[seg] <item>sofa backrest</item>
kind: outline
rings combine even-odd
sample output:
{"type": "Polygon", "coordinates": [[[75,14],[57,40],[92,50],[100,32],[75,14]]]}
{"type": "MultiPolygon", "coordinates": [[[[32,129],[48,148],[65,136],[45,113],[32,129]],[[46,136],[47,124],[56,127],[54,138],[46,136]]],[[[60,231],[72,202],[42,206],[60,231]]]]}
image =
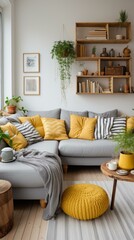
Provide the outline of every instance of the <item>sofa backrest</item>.
{"type": "Polygon", "coordinates": [[[73,114],[82,116],[87,117],[88,116],[87,113],[89,112],[85,111],[82,112],[78,111],[72,111],[61,109],[60,119],[65,120],[65,124],[67,133],[69,133],[70,129],[70,115],[73,114]]]}
{"type": "Polygon", "coordinates": [[[60,119],[60,113],[61,109],[59,108],[57,109],[56,109],[45,111],[33,111],[29,110],[27,114],[27,116],[29,116],[40,115],[41,117],[52,118],[60,119]]]}

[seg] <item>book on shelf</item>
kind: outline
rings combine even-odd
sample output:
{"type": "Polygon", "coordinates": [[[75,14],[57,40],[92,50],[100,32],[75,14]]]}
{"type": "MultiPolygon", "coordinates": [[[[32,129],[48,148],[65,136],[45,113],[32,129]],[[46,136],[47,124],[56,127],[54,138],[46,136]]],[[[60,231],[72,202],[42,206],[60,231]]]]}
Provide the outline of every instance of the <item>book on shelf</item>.
{"type": "Polygon", "coordinates": [[[77,53],[79,57],[86,57],[87,55],[87,49],[85,45],[83,44],[78,44],[78,46],[77,53]]]}
{"type": "Polygon", "coordinates": [[[80,94],[82,91],[82,85],[79,81],[79,85],[77,86],[79,86],[78,91],[80,94]]]}
{"type": "Polygon", "coordinates": [[[86,36],[85,38],[88,40],[106,40],[107,39],[106,36],[86,36]]]}
{"type": "Polygon", "coordinates": [[[88,78],[86,81],[86,90],[88,94],[90,91],[90,80],[88,78]]]}
{"type": "Polygon", "coordinates": [[[86,83],[85,82],[86,81],[82,82],[82,92],[85,93],[86,91],[86,83]]]}

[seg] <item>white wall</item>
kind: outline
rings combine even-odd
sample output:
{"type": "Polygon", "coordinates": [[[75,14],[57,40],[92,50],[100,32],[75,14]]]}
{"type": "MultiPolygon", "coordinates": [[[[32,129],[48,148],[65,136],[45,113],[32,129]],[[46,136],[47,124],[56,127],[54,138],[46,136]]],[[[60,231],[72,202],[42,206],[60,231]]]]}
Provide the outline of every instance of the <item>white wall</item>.
{"type": "MultiPolygon", "coordinates": [[[[125,8],[129,15],[129,20],[132,24],[132,31],[134,36],[134,18],[133,14],[134,4],[133,0],[90,0],[55,0],[46,1],[42,0],[15,0],[15,70],[16,94],[22,96],[26,108],[36,110],[44,110],[60,107],[67,109],[78,110],[83,110],[87,109],[92,111],[101,112],[112,109],[117,108],[123,113],[132,115],[133,111],[130,109],[134,108],[134,94],[126,95],[83,95],[76,95],[76,75],[79,69],[78,61],[73,64],[72,71],[71,84],[66,92],[66,101],[61,98],[59,74],[58,76],[57,65],[55,61],[51,59],[50,51],[55,40],[63,40],[63,35],[66,40],[75,40],[75,22],[85,22],[114,21],[118,21],[120,9],[121,10],[125,8]],[[39,52],[41,56],[40,74],[23,74],[23,53],[30,53],[32,52],[39,52]],[[41,78],[41,92],[40,96],[23,96],[23,77],[29,75],[39,75],[41,78]],[[64,35],[63,32],[63,24],[64,26],[64,35]]],[[[128,47],[132,50],[132,56],[134,60],[133,49],[134,51],[134,37],[128,47]]],[[[127,45],[117,45],[122,50],[127,45]]],[[[108,51],[113,46],[107,46],[108,51]]],[[[133,69],[133,77],[134,75],[134,67],[133,69]]],[[[133,85],[134,87],[134,80],[133,85]]]]}

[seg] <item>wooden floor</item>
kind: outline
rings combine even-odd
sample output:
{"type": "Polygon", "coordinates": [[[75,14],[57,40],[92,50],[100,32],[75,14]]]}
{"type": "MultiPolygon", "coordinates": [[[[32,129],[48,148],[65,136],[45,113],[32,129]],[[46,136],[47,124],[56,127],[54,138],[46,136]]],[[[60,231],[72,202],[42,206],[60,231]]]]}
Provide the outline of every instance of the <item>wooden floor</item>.
{"type": "MultiPolygon", "coordinates": [[[[47,230],[47,222],[42,219],[43,210],[40,206],[38,201],[26,201],[22,200],[24,201],[14,201],[14,225],[12,229],[5,237],[1,238],[3,240],[45,240],[45,238],[47,230]]],[[[85,166],[81,167],[76,167],[72,166],[74,167],[69,167],[68,172],[67,174],[64,174],[64,180],[69,181],[73,181],[102,180],[110,180],[110,179],[102,174],[99,167],[89,167],[85,166]]]]}

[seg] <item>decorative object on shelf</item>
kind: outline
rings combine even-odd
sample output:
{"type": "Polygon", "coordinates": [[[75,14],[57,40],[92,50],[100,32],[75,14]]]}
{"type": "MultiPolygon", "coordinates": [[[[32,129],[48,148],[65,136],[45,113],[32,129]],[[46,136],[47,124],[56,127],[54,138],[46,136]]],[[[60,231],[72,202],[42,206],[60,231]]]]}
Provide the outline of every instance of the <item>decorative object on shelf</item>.
{"type": "Polygon", "coordinates": [[[121,84],[119,88],[119,93],[123,93],[123,85],[121,84]]]}
{"type": "Polygon", "coordinates": [[[128,46],[124,48],[123,51],[123,56],[126,57],[130,57],[131,50],[128,48],[128,46]]]}
{"type": "Polygon", "coordinates": [[[4,133],[0,127],[0,143],[2,139],[8,139],[9,141],[9,146],[12,146],[12,139],[11,139],[9,134],[8,131],[5,132],[4,133]]]}
{"type": "Polygon", "coordinates": [[[115,57],[115,50],[112,48],[109,52],[109,56],[111,57],[115,57]]]}
{"type": "Polygon", "coordinates": [[[106,52],[106,48],[103,48],[102,51],[103,52],[99,55],[102,57],[107,57],[108,55],[107,50],[106,52]]]}
{"type": "Polygon", "coordinates": [[[93,46],[92,51],[92,55],[90,56],[95,57],[96,55],[96,46],[93,46]]]}
{"type": "Polygon", "coordinates": [[[88,75],[88,69],[85,68],[82,72],[83,75],[88,75]]]}
{"type": "Polygon", "coordinates": [[[22,101],[24,100],[20,97],[22,96],[13,96],[10,100],[7,96],[5,102],[6,106],[5,104],[4,109],[7,108],[7,112],[10,114],[12,114],[16,113],[16,111],[17,109],[21,111],[25,114],[28,110],[23,107],[19,107],[18,105],[20,101],[22,101]]]}
{"type": "Polygon", "coordinates": [[[128,19],[128,12],[127,14],[126,10],[121,10],[119,14],[119,21],[123,23],[127,21],[128,19]]]}
{"type": "Polygon", "coordinates": [[[108,67],[113,67],[113,61],[108,61],[108,67]]]}
{"type": "Polygon", "coordinates": [[[124,37],[120,34],[117,34],[116,37],[117,40],[120,40],[124,37]]]}
{"type": "Polygon", "coordinates": [[[70,75],[70,70],[71,66],[74,61],[75,57],[75,53],[74,42],[70,41],[69,41],[63,40],[65,41],[55,41],[53,46],[51,52],[52,59],[55,58],[57,59],[59,66],[60,73],[61,87],[62,94],[65,96],[65,90],[70,82],[71,74],[70,75]]]}
{"type": "Polygon", "coordinates": [[[82,75],[82,71],[79,71],[78,74],[78,76],[81,76],[82,75]]]}
{"type": "Polygon", "coordinates": [[[115,151],[120,151],[120,155],[118,165],[119,163],[119,167],[123,169],[128,170],[134,169],[134,129],[130,129],[132,130],[126,131],[123,133],[121,133],[113,137],[113,139],[117,144],[115,151]]]}
{"type": "Polygon", "coordinates": [[[124,93],[129,93],[129,86],[126,82],[126,84],[124,84],[124,93]]]}
{"type": "Polygon", "coordinates": [[[35,72],[33,73],[38,72],[40,71],[40,54],[38,53],[24,53],[23,56],[23,69],[24,73],[30,73],[35,72]]]}
{"type": "Polygon", "coordinates": [[[28,76],[24,77],[24,95],[40,95],[40,77],[38,76],[28,76]]]}

